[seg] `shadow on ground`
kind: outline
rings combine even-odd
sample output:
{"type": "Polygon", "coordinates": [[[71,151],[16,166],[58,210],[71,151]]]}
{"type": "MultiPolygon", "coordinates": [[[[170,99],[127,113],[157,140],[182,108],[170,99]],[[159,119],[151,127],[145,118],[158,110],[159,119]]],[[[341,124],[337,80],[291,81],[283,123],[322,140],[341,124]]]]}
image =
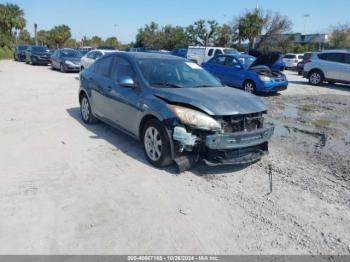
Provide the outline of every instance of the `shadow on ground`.
{"type": "MultiPolygon", "coordinates": [[[[141,143],[135,139],[112,127],[102,122],[95,125],[87,125],[81,120],[80,111],[80,107],[76,107],[67,109],[67,113],[78,122],[85,128],[95,135],[90,136],[91,139],[102,139],[108,142],[113,145],[116,149],[121,151],[136,160],[150,167],[154,168],[147,160],[144,154],[141,143]]],[[[229,173],[239,171],[247,167],[249,165],[244,165],[234,166],[230,165],[224,166],[208,166],[200,161],[189,171],[198,176],[202,176],[220,174],[229,173]]],[[[177,166],[174,164],[170,166],[162,169],[163,170],[171,174],[179,174],[177,166]]]]}

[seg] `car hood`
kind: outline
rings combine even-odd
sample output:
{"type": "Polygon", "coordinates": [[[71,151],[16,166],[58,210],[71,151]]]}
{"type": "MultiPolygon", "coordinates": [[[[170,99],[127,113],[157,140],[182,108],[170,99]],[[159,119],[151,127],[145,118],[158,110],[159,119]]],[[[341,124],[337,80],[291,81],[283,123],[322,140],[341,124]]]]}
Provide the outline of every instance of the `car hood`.
{"type": "Polygon", "coordinates": [[[246,92],[229,87],[217,87],[213,88],[161,88],[155,89],[154,95],[171,103],[187,104],[197,108],[205,112],[210,115],[220,116],[229,115],[248,114],[260,112],[268,110],[265,104],[260,98],[246,92]]]}
{"type": "Polygon", "coordinates": [[[281,54],[278,52],[270,52],[270,53],[262,55],[259,56],[250,66],[250,68],[258,66],[266,66],[270,67],[274,65],[275,63],[281,59],[281,54]]]}
{"type": "Polygon", "coordinates": [[[79,58],[63,58],[63,61],[80,62],[81,60],[80,56],[79,58]]]}

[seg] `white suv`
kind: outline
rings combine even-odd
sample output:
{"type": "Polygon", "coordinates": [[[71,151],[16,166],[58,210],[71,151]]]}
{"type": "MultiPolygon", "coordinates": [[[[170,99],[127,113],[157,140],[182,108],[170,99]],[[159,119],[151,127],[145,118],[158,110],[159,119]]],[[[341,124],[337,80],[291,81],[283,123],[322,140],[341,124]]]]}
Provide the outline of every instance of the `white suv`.
{"type": "Polygon", "coordinates": [[[283,57],[283,61],[285,64],[286,69],[293,69],[297,68],[298,63],[302,61],[303,61],[304,54],[298,54],[288,53],[283,57]]]}
{"type": "Polygon", "coordinates": [[[337,83],[335,82],[344,83],[350,83],[350,52],[345,50],[330,50],[319,53],[313,53],[311,57],[305,61],[304,67],[303,76],[309,79],[309,83],[313,85],[319,85],[325,81],[327,81],[330,83],[337,83]]]}

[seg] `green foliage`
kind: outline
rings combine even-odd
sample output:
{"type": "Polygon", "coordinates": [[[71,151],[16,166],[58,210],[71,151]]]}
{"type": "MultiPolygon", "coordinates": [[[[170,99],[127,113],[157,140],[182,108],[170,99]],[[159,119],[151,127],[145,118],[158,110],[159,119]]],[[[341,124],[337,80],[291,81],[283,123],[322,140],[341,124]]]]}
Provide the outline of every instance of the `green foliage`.
{"type": "Polygon", "coordinates": [[[193,23],[193,25],[189,25],[186,29],[186,33],[190,44],[203,46],[214,45],[217,40],[220,27],[218,23],[214,20],[209,20],[207,21],[203,20],[199,20],[193,23]]]}
{"type": "Polygon", "coordinates": [[[350,25],[348,24],[340,24],[332,28],[332,30],[330,40],[330,44],[332,48],[350,48],[350,25]]]}
{"type": "Polygon", "coordinates": [[[23,29],[25,30],[21,30],[18,35],[18,43],[21,44],[29,44],[33,43],[33,41],[30,34],[27,30],[23,29]]]}
{"type": "Polygon", "coordinates": [[[108,46],[112,46],[116,48],[119,48],[119,43],[117,38],[115,37],[109,37],[104,41],[104,45],[108,46]]]}
{"type": "Polygon", "coordinates": [[[13,36],[13,31],[16,30],[21,30],[25,27],[26,23],[26,21],[24,18],[24,12],[18,5],[14,4],[7,3],[5,4],[0,4],[0,26],[1,32],[6,33],[12,36],[13,36]]]}
{"type": "Polygon", "coordinates": [[[48,39],[48,32],[44,30],[41,30],[37,32],[37,40],[39,45],[45,45],[49,46],[50,44],[49,40],[48,39]]]}
{"type": "Polygon", "coordinates": [[[3,47],[11,47],[12,45],[12,39],[11,35],[5,32],[0,32],[0,48],[3,47]]]}
{"type": "Polygon", "coordinates": [[[77,41],[73,38],[69,38],[63,45],[63,47],[68,48],[75,48],[79,45],[77,45],[77,41]]]}
{"type": "Polygon", "coordinates": [[[71,37],[71,31],[69,26],[65,25],[58,25],[60,26],[56,26],[48,32],[48,40],[49,40],[56,44],[56,46],[61,47],[62,47],[65,42],[71,37]]]}
{"type": "Polygon", "coordinates": [[[103,42],[102,38],[101,38],[98,36],[93,36],[90,41],[90,44],[88,45],[95,47],[99,46],[103,44],[103,42]]]}
{"type": "Polygon", "coordinates": [[[3,59],[11,59],[13,56],[13,52],[10,48],[6,47],[0,47],[0,60],[3,59]]]}

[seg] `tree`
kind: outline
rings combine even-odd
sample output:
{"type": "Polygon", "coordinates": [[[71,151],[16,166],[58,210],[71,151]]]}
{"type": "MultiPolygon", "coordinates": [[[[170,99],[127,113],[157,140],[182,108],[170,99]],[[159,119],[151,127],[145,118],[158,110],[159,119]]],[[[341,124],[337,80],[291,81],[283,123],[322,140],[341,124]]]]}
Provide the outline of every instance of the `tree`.
{"type": "Polygon", "coordinates": [[[157,44],[158,39],[157,39],[159,31],[159,26],[156,22],[151,22],[149,25],[145,24],[144,28],[140,28],[136,36],[136,41],[135,46],[138,47],[158,48],[160,48],[158,42],[157,44]]]}
{"type": "Polygon", "coordinates": [[[115,48],[119,48],[120,44],[117,38],[115,37],[108,37],[104,42],[105,45],[115,47],[115,48]]]}
{"type": "Polygon", "coordinates": [[[26,21],[24,17],[24,12],[18,5],[14,4],[7,3],[4,5],[5,4],[0,4],[0,26],[1,32],[5,32],[11,36],[15,35],[14,34],[14,30],[22,30],[25,26],[26,25],[26,21]]]}
{"type": "Polygon", "coordinates": [[[58,25],[60,26],[56,26],[48,32],[48,39],[54,42],[58,47],[62,47],[65,42],[71,37],[71,31],[69,26],[65,25],[58,25]]]}
{"type": "Polygon", "coordinates": [[[194,23],[194,24],[187,27],[186,29],[186,33],[190,44],[195,45],[206,46],[214,44],[217,38],[218,33],[219,29],[219,24],[214,20],[209,20],[207,21],[203,20],[199,20],[195,22],[194,23]]]}
{"type": "Polygon", "coordinates": [[[90,45],[94,47],[97,47],[103,44],[103,40],[98,36],[93,36],[90,40],[90,45]]]}
{"type": "Polygon", "coordinates": [[[221,26],[218,31],[217,38],[215,41],[215,46],[225,47],[229,47],[232,41],[232,30],[230,26],[226,24],[225,24],[221,26]]]}
{"type": "Polygon", "coordinates": [[[30,44],[32,43],[32,39],[30,33],[26,30],[22,30],[19,32],[18,39],[19,43],[22,44],[30,44]]]}
{"type": "Polygon", "coordinates": [[[258,10],[257,8],[252,11],[248,11],[241,16],[235,19],[232,26],[232,29],[235,35],[234,38],[236,40],[240,43],[247,40],[248,42],[248,46],[249,50],[253,48],[254,48],[254,44],[256,37],[257,37],[262,34],[263,27],[265,23],[265,21],[262,13],[259,8],[258,10]]]}
{"type": "Polygon", "coordinates": [[[350,25],[348,24],[338,24],[338,25],[332,28],[330,39],[330,43],[331,47],[336,48],[350,48],[350,25]]]}
{"type": "Polygon", "coordinates": [[[77,43],[76,39],[72,38],[69,38],[66,42],[65,40],[64,47],[67,48],[75,48],[77,47],[77,43]]]}
{"type": "Polygon", "coordinates": [[[48,32],[45,31],[45,30],[41,30],[37,32],[37,39],[39,44],[42,45],[49,45],[48,36],[48,32]]]}

